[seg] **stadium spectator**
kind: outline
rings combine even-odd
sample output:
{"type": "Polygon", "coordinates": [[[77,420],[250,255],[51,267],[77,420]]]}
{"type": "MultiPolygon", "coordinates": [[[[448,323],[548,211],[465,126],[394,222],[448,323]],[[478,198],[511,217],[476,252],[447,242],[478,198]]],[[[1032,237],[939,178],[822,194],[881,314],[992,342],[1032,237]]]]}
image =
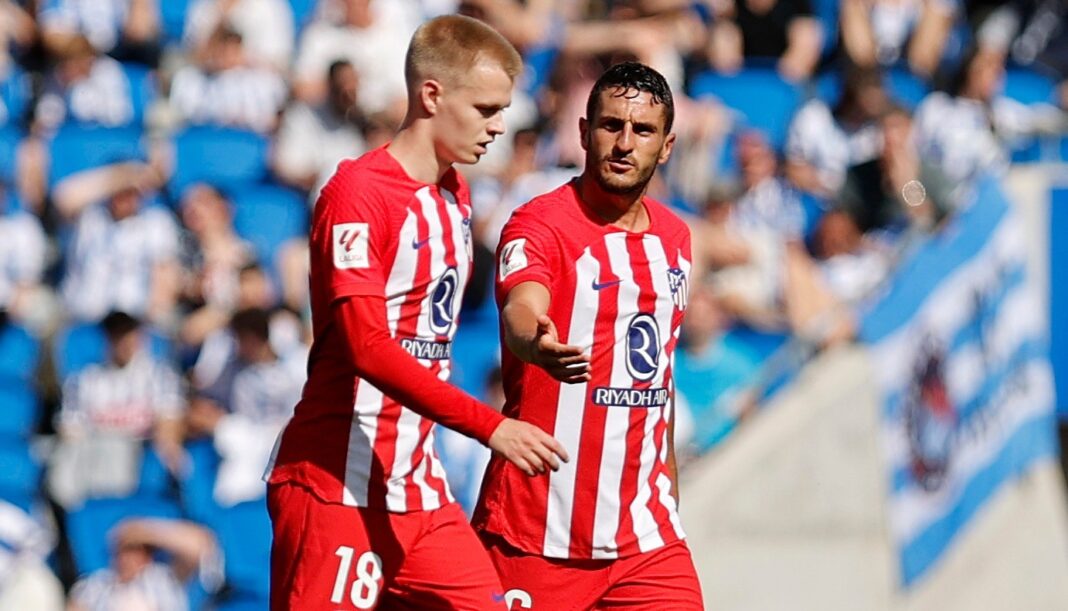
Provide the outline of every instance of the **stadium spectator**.
{"type": "Polygon", "coordinates": [[[185,314],[180,337],[188,346],[199,346],[206,334],[224,324],[239,298],[240,270],[256,260],[252,245],[240,238],[234,230],[232,205],[212,186],[201,183],[188,187],[182,196],[179,211],[183,227],[180,256],[183,275],[181,299],[185,314]]]}
{"type": "Polygon", "coordinates": [[[683,320],[673,373],[676,386],[694,422],[695,437],[693,441],[699,452],[704,452],[718,444],[733,430],[753,400],[746,392],[747,386],[754,382],[761,368],[761,358],[746,344],[727,332],[733,321],[721,305],[716,295],[707,285],[697,282],[690,294],[686,316],[683,320]]]}
{"type": "Polygon", "coordinates": [[[233,346],[229,360],[216,377],[196,390],[186,417],[188,434],[211,436],[221,461],[215,487],[215,499],[221,506],[228,506],[244,501],[262,498],[266,492],[261,476],[279,432],[292,414],[293,408],[299,400],[305,378],[306,350],[290,350],[288,354],[280,355],[273,349],[270,336],[271,313],[262,309],[253,308],[237,311],[230,321],[229,332],[233,346]]]}
{"type": "Polygon", "coordinates": [[[222,582],[222,559],[218,545],[211,532],[201,526],[186,521],[142,518],[122,521],[109,533],[112,566],[97,571],[81,579],[73,586],[67,611],[128,610],[151,611],[188,611],[187,583],[198,578],[206,591],[214,591],[222,582]],[[166,563],[157,559],[157,555],[165,556],[166,563]]]}
{"type": "Polygon", "coordinates": [[[176,473],[182,469],[184,454],[181,444],[182,435],[181,420],[184,408],[180,379],[169,363],[160,361],[147,349],[145,332],[139,320],[125,313],[111,312],[101,323],[107,342],[107,360],[102,363],[93,363],[74,373],[63,382],[62,402],[55,419],[59,445],[53,457],[49,478],[52,494],[65,508],[77,505],[82,499],[106,496],[123,496],[134,491],[140,472],[142,444],[148,440],[167,468],[176,473]]]}
{"type": "Polygon", "coordinates": [[[931,93],[916,110],[916,136],[920,154],[938,165],[950,180],[956,183],[973,183],[987,173],[1002,177],[1008,169],[1009,151],[1027,138],[1039,134],[1064,133],[1068,128],[1068,116],[1055,106],[1046,103],[1024,104],[1004,96],[1001,91],[1005,74],[1005,57],[1000,51],[977,47],[962,63],[947,91],[931,93]]]}
{"type": "Polygon", "coordinates": [[[807,80],[816,69],[822,49],[824,33],[822,26],[815,16],[809,0],[731,0],[724,2],[707,1],[715,15],[711,28],[707,53],[709,61],[716,71],[731,73],[738,71],[747,59],[756,58],[774,61],[778,71],[784,78],[795,81],[807,80]]]}
{"type": "Polygon", "coordinates": [[[799,195],[782,176],[778,158],[765,136],[757,130],[748,130],[736,135],[736,147],[742,190],[731,216],[732,223],[738,226],[768,229],[783,243],[799,241],[803,237],[805,216],[799,195]]]}
{"type": "Polygon", "coordinates": [[[56,315],[53,292],[43,283],[43,275],[46,264],[47,252],[46,235],[37,217],[18,208],[13,194],[8,186],[0,182],[0,311],[6,312],[14,320],[40,330],[48,326],[56,315]]]}
{"type": "Polygon", "coordinates": [[[884,88],[881,71],[873,68],[857,68],[843,71],[842,92],[833,109],[818,98],[811,99],[799,110],[791,122],[786,144],[785,174],[794,185],[803,190],[825,197],[835,193],[841,188],[847,168],[869,161],[878,156],[882,138],[877,123],[887,107],[888,96],[884,88]]]}
{"type": "Polygon", "coordinates": [[[48,556],[56,544],[54,535],[42,524],[21,508],[4,500],[0,500],[0,609],[20,609],[40,611],[62,611],[65,605],[62,585],[47,565],[48,556]]]}
{"type": "Polygon", "coordinates": [[[358,103],[359,75],[347,60],[338,60],[330,65],[328,73],[328,90],[326,100],[318,105],[295,100],[284,113],[276,139],[273,158],[273,167],[282,180],[311,194],[311,203],[317,197],[319,188],[333,172],[341,159],[358,157],[368,150],[362,134],[367,122],[358,103]]]}
{"type": "MultiPolygon", "coordinates": [[[[12,73],[15,64],[17,51],[27,49],[37,37],[36,29],[34,20],[30,13],[19,3],[14,0],[0,0],[0,84],[12,73]]],[[[5,114],[6,109],[0,101],[0,124],[12,117],[5,114]]]]}
{"type": "Polygon", "coordinates": [[[134,121],[135,114],[129,79],[119,62],[96,51],[85,37],[75,36],[66,40],[56,51],[57,63],[45,80],[40,98],[37,103],[34,118],[35,129],[49,134],[67,121],[110,127],[131,125],[134,121]]]}
{"type": "Polygon", "coordinates": [[[215,29],[204,44],[205,48],[197,64],[184,67],[176,73],[171,84],[170,103],[182,121],[193,124],[205,124],[234,127],[268,134],[274,130],[287,97],[287,87],[281,76],[272,69],[254,65],[249,59],[241,35],[227,24],[222,24],[215,29]]]}
{"type": "Polygon", "coordinates": [[[53,198],[56,210],[64,220],[73,224],[73,235],[65,253],[66,272],[62,282],[62,299],[71,318],[83,321],[96,321],[112,310],[120,310],[159,323],[171,324],[180,285],[177,226],[171,213],[160,207],[146,205],[146,195],[161,185],[160,173],[150,165],[134,161],[113,164],[74,174],[56,185],[53,198]]]}
{"type": "Polygon", "coordinates": [[[219,27],[225,25],[240,35],[250,62],[257,67],[267,67],[283,75],[288,70],[294,45],[295,33],[292,10],[287,0],[196,0],[188,6],[183,34],[183,43],[194,57],[211,52],[210,38],[219,27]]]}
{"type": "Polygon", "coordinates": [[[842,47],[850,61],[858,66],[873,67],[877,65],[889,66],[905,61],[912,72],[925,77],[933,76],[941,63],[958,11],[959,3],[952,0],[842,0],[840,7],[840,24],[842,47]]]}
{"type": "Polygon", "coordinates": [[[321,18],[309,25],[302,34],[296,60],[293,67],[293,88],[297,97],[312,104],[322,101],[326,97],[328,86],[326,77],[330,64],[340,59],[348,60],[360,76],[359,105],[366,114],[384,113],[395,124],[399,124],[405,113],[404,59],[407,42],[419,23],[419,15],[412,3],[389,0],[323,0],[321,18]]]}
{"type": "Polygon", "coordinates": [[[831,209],[821,220],[814,231],[812,242],[822,277],[836,297],[847,304],[858,304],[884,280],[899,252],[908,247],[912,237],[933,231],[954,209],[963,198],[962,190],[948,180],[938,168],[920,157],[913,136],[913,122],[907,111],[893,105],[879,120],[883,141],[877,159],[851,167],[831,209]]]}
{"type": "Polygon", "coordinates": [[[38,7],[38,20],[46,47],[54,53],[65,48],[74,40],[84,36],[96,51],[125,59],[133,59],[152,64],[156,58],[159,33],[159,8],[156,0],[42,0],[36,3],[38,7]]]}

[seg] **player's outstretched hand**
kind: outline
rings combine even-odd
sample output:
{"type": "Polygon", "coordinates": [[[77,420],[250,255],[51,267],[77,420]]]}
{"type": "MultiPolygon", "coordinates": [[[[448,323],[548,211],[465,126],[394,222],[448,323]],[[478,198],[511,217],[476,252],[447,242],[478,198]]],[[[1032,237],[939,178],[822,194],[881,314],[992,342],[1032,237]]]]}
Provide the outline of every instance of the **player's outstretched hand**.
{"type": "Polygon", "coordinates": [[[589,358],[580,347],[559,343],[556,326],[547,315],[540,315],[537,320],[538,326],[537,335],[533,338],[531,353],[534,364],[542,368],[557,380],[571,384],[584,382],[590,380],[589,365],[589,358]]]}
{"type": "Polygon", "coordinates": [[[560,460],[568,462],[567,452],[558,441],[538,427],[516,419],[506,418],[495,430],[489,440],[489,447],[502,455],[529,476],[545,473],[549,469],[555,471],[559,469],[560,460]]]}

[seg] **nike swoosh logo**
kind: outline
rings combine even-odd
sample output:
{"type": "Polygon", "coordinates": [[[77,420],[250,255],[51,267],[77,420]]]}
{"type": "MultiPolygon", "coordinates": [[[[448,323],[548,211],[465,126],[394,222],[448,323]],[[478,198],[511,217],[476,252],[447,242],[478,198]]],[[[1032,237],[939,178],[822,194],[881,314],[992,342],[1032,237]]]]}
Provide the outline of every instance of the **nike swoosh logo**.
{"type": "Polygon", "coordinates": [[[593,290],[598,291],[620,284],[622,280],[618,280],[609,281],[601,283],[593,282],[592,286],[593,290]]]}
{"type": "Polygon", "coordinates": [[[412,244],[412,248],[417,250],[423,247],[429,242],[430,238],[425,239],[420,241],[413,239],[412,244]]]}

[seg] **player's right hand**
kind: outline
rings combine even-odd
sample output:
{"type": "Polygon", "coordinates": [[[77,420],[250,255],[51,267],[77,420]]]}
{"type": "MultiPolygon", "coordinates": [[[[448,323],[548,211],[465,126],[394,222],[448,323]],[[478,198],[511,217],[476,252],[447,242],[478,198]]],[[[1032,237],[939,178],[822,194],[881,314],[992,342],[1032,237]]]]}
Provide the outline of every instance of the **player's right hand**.
{"type": "Polygon", "coordinates": [[[558,341],[558,335],[555,325],[547,315],[540,315],[537,320],[537,332],[532,341],[531,350],[532,363],[542,368],[555,379],[565,383],[571,384],[584,382],[590,380],[589,365],[589,358],[583,351],[581,347],[563,344],[558,341]]]}
{"type": "Polygon", "coordinates": [[[529,476],[533,476],[545,473],[548,469],[559,470],[560,460],[567,462],[569,459],[566,451],[557,440],[537,426],[515,419],[507,418],[498,425],[489,440],[489,447],[503,456],[529,476]]]}

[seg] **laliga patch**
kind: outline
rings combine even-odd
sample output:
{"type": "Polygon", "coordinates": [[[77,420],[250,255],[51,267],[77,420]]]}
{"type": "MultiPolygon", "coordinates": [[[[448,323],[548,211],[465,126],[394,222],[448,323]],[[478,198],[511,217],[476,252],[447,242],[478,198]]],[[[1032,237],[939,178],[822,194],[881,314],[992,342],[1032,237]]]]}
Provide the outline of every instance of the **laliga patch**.
{"type": "Polygon", "coordinates": [[[367,223],[344,223],[333,225],[333,256],[334,264],[337,269],[346,269],[367,268],[370,264],[368,252],[369,236],[369,227],[367,223]]]}
{"type": "Polygon", "coordinates": [[[505,244],[501,251],[499,266],[499,278],[503,281],[507,276],[528,266],[528,261],[525,251],[526,238],[520,238],[511,241],[505,244]]]}

